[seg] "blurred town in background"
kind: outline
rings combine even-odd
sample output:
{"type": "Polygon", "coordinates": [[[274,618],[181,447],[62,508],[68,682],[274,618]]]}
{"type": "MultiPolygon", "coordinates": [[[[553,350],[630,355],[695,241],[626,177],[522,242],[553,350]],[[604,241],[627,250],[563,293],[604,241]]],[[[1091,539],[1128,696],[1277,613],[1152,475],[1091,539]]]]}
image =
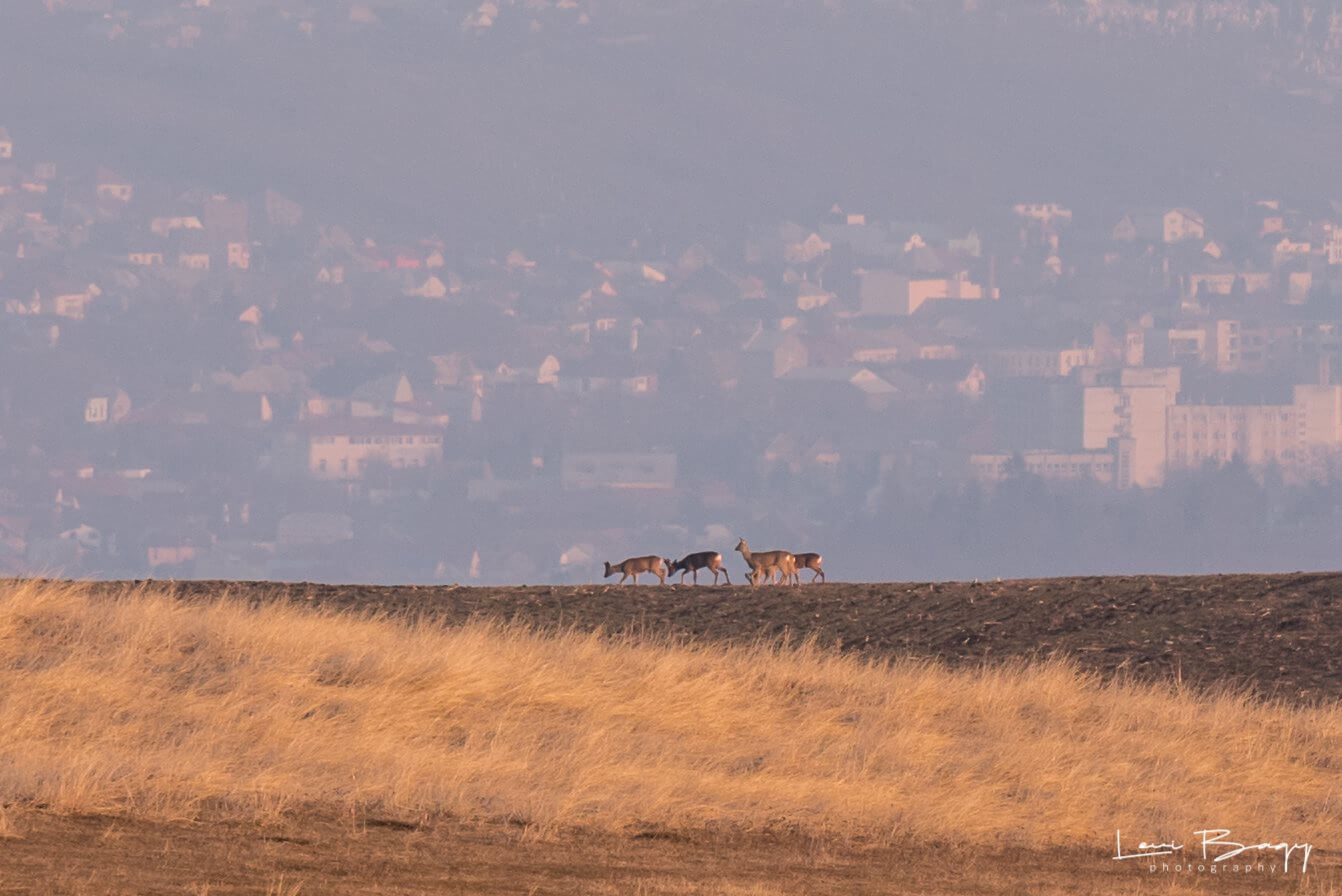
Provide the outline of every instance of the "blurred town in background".
{"type": "MultiPolygon", "coordinates": [[[[730,547],[743,534],[761,549],[820,550],[836,580],[1335,567],[1342,544],[1342,187],[1333,171],[1296,171],[1277,193],[1210,160],[1207,148],[1170,140],[1177,168],[1152,177],[1148,193],[1014,189],[936,196],[810,183],[805,193],[695,221],[693,207],[605,219],[570,192],[549,211],[492,220],[394,197],[371,213],[358,185],[333,202],[338,167],[316,182],[267,170],[245,182],[203,175],[165,154],[127,163],[136,114],[122,105],[104,153],[23,106],[0,129],[0,573],[390,582],[580,582],[599,578],[602,560],[730,547]],[[1180,190],[1177,173],[1191,164],[1201,179],[1180,190]]],[[[155,66],[225,51],[252,28],[286,41],[376,44],[406,3],[46,2],[31,11],[31,28],[155,66]]],[[[1149,29],[1152,41],[1268,29],[1284,63],[1255,68],[1262,89],[1310,114],[1331,109],[1342,16],[1328,4],[1188,4],[1152,18],[1137,4],[1039,4],[1038,11],[1092,34],[1149,29]]],[[[539,33],[581,42],[602,28],[598,4],[471,4],[440,24],[466,55],[498,28],[523,58],[539,33]]]]}

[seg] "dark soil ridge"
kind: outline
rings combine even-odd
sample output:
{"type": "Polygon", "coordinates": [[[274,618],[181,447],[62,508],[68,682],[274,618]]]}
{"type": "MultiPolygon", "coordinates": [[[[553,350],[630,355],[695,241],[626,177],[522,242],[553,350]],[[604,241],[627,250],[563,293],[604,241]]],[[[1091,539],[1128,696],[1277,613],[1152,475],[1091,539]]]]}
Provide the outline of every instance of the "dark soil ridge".
{"type": "MultiPolygon", "coordinates": [[[[1189,685],[1250,687],[1263,696],[1307,703],[1342,698],[1342,572],[1259,575],[1090,577],[980,582],[806,584],[798,587],[626,586],[382,586],[200,581],[159,582],[187,599],[226,594],[255,601],[285,600],[331,609],[383,612],[451,624],[482,617],[535,625],[734,643],[765,639],[813,637],[822,645],[875,656],[931,657],[956,666],[1055,655],[1071,656],[1084,670],[1145,680],[1179,681],[1189,685]]],[[[115,591],[130,583],[96,583],[98,590],[115,591]]]]}

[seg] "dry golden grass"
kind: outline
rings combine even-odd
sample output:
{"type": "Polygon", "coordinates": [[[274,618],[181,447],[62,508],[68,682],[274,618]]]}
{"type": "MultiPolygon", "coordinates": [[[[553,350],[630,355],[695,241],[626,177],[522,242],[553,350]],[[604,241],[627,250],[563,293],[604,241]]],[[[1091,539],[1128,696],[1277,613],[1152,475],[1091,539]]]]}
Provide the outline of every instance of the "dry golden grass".
{"type": "Polygon", "coordinates": [[[926,662],[871,662],[810,647],[678,646],[566,633],[541,633],[483,623],[449,628],[231,600],[185,603],[141,588],[114,599],[92,597],[78,585],[0,583],[0,805],[45,805],[58,812],[109,812],[176,819],[221,811],[263,820],[314,805],[366,815],[512,817],[538,827],[779,829],[882,840],[911,836],[961,843],[1109,845],[1117,826],[1141,836],[1184,834],[1207,824],[1327,846],[1342,841],[1342,708],[1269,704],[1238,693],[1209,694],[1097,680],[1064,663],[954,671],[926,662]]]}
{"type": "Polygon", "coordinates": [[[20,839],[22,837],[21,830],[9,812],[2,806],[0,806],[0,840],[20,839]]]}

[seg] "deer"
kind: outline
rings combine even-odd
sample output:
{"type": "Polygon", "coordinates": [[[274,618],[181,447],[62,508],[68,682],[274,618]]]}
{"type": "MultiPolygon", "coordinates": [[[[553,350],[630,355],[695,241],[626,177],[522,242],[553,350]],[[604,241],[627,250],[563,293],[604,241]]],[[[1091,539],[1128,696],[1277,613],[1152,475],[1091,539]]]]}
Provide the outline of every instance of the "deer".
{"type": "Polygon", "coordinates": [[[726,577],[726,584],[731,585],[730,577],[723,561],[722,555],[715,551],[703,551],[687,555],[681,559],[673,561],[667,558],[668,577],[679,571],[681,575],[681,584],[687,571],[693,574],[693,581],[697,586],[697,572],[701,569],[707,569],[713,573],[714,579],[714,585],[717,585],[719,572],[726,577]]]}
{"type": "Polygon", "coordinates": [[[791,578],[795,573],[795,563],[792,553],[785,551],[752,552],[745,539],[741,538],[735,549],[741,553],[750,570],[749,577],[753,585],[758,585],[762,574],[768,581],[776,572],[779,576],[778,583],[791,578]]]}
{"type": "Polygon", "coordinates": [[[818,553],[806,552],[793,554],[795,566],[794,565],[793,579],[795,584],[800,584],[800,569],[809,569],[813,571],[812,584],[818,580],[822,583],[826,581],[822,565],[822,556],[818,553]]]}
{"type": "Polygon", "coordinates": [[[637,578],[640,573],[651,573],[657,576],[660,584],[665,584],[664,559],[658,556],[646,556],[627,559],[617,564],[605,563],[604,577],[609,578],[617,572],[623,574],[618,584],[623,585],[628,577],[632,576],[633,584],[637,584],[637,578]]]}

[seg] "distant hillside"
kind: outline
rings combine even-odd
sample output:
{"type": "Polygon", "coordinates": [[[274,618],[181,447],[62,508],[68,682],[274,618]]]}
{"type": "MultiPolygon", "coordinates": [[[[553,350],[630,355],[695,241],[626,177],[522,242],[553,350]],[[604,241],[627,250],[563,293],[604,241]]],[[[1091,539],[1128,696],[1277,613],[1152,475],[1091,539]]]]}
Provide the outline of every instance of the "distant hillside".
{"type": "Polygon", "coordinates": [[[149,50],[129,42],[110,43],[68,17],[15,13],[0,36],[0,108],[20,144],[107,162],[134,175],[167,174],[236,191],[272,185],[324,210],[375,226],[432,228],[462,239],[556,234],[627,245],[629,238],[736,231],[742,222],[813,212],[834,202],[907,216],[957,217],[1023,197],[1062,197],[1082,211],[1145,199],[1189,202],[1228,192],[1342,194],[1342,178],[1331,157],[1342,123],[1305,100],[1292,106],[1244,59],[1244,36],[1188,42],[1117,38],[1055,15],[935,12],[930,5],[850,5],[838,14],[807,2],[770,16],[756,3],[642,11],[636,7],[587,31],[512,29],[480,40],[462,34],[457,18],[390,14],[376,30],[334,25],[310,40],[261,18],[245,32],[186,50],[149,50]]]}

